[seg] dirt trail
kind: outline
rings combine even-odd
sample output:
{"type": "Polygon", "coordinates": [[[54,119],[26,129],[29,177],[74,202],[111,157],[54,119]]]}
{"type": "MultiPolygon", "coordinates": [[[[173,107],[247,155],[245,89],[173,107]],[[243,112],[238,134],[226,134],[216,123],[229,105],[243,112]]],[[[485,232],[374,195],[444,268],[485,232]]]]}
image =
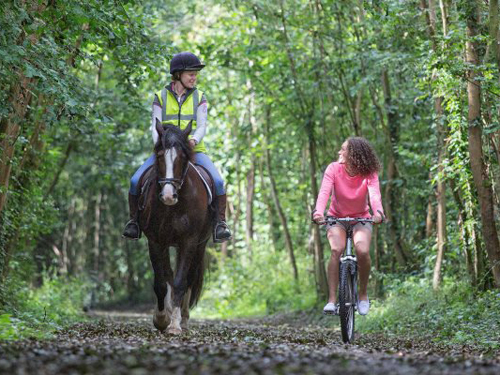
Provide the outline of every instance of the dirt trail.
{"type": "Polygon", "coordinates": [[[46,341],[28,341],[0,344],[0,373],[11,374],[167,374],[330,374],[500,374],[500,352],[483,355],[467,348],[458,347],[452,348],[421,341],[398,340],[376,335],[358,335],[355,345],[340,345],[340,335],[337,329],[313,325],[300,326],[300,321],[275,318],[271,319],[228,321],[194,321],[189,332],[178,337],[160,334],[152,327],[150,315],[135,314],[122,317],[107,315],[90,322],[78,324],[58,334],[56,338],[46,341]]]}

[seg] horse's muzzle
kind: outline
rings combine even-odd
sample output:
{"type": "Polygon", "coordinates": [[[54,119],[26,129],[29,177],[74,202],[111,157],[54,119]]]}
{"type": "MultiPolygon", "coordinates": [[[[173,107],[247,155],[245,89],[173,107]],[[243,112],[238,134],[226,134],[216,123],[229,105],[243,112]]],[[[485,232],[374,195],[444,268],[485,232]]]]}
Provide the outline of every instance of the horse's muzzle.
{"type": "Polygon", "coordinates": [[[159,198],[162,203],[168,206],[170,206],[174,205],[178,202],[178,198],[177,194],[173,194],[172,196],[167,196],[160,194],[159,198]]]}
{"type": "Polygon", "coordinates": [[[170,206],[175,205],[178,201],[178,196],[177,192],[175,192],[171,194],[164,194],[162,191],[159,196],[159,200],[164,204],[170,206]]]}

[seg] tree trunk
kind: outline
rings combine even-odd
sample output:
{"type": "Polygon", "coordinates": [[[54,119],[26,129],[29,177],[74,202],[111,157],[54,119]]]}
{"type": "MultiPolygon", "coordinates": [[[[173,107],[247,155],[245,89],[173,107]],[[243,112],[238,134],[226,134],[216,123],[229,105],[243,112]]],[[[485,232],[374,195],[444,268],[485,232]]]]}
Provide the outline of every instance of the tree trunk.
{"type": "Polygon", "coordinates": [[[374,289],[376,297],[382,297],[383,293],[383,278],[381,278],[381,261],[380,263],[381,253],[380,248],[378,242],[379,226],[374,224],[372,238],[373,250],[375,261],[375,266],[376,274],[374,278],[374,289]]]}
{"type": "Polygon", "coordinates": [[[428,239],[431,237],[434,229],[434,225],[433,220],[434,211],[432,203],[432,193],[429,197],[427,207],[426,223],[425,234],[428,239]]]}
{"type": "Polygon", "coordinates": [[[255,156],[252,154],[250,164],[251,162],[250,169],[247,174],[246,205],[246,243],[247,247],[250,257],[252,257],[253,226],[253,203],[255,187],[255,156]]]}
{"type": "Polygon", "coordinates": [[[484,161],[482,147],[481,104],[481,81],[476,70],[480,64],[477,51],[478,44],[475,40],[478,34],[477,12],[478,12],[476,3],[471,2],[466,8],[467,30],[466,53],[466,60],[469,67],[467,71],[468,111],[468,145],[470,157],[470,163],[475,186],[477,190],[481,216],[482,226],[482,234],[490,262],[496,287],[500,289],[500,245],[498,235],[495,224],[493,205],[493,197],[490,177],[487,170],[484,161]]]}
{"type": "Polygon", "coordinates": [[[10,114],[5,121],[5,132],[0,135],[0,165],[0,213],[2,212],[6,204],[13,159],[16,143],[20,134],[20,124],[26,116],[32,96],[30,87],[33,80],[29,78],[24,77],[22,73],[19,73],[20,77],[20,81],[14,87],[10,100],[11,105],[14,112],[10,114]]]}
{"type": "Polygon", "coordinates": [[[52,182],[47,191],[47,195],[50,195],[53,191],[57,185],[60,176],[62,172],[63,171],[71,153],[72,152],[75,145],[73,141],[71,140],[70,140],[66,149],[64,157],[61,161],[52,181],[52,182]]]}
{"type": "Polygon", "coordinates": [[[445,169],[444,168],[444,162],[446,150],[445,139],[445,128],[443,124],[443,111],[442,104],[443,98],[439,97],[435,99],[435,103],[438,137],[437,147],[438,153],[438,177],[436,193],[437,203],[437,254],[433,277],[433,289],[436,290],[439,288],[441,279],[441,270],[444,254],[446,250],[446,188],[444,180],[445,169]]]}
{"type": "Polygon", "coordinates": [[[74,216],[75,213],[76,199],[72,198],[69,205],[66,224],[63,234],[63,238],[62,243],[61,250],[66,256],[68,260],[68,272],[72,275],[75,271],[75,265],[76,261],[75,256],[75,252],[72,246],[74,231],[73,233],[74,228],[73,223],[75,219],[74,216]]]}
{"type": "Polygon", "coordinates": [[[98,276],[101,270],[100,263],[100,240],[101,218],[101,209],[102,193],[99,191],[95,199],[94,214],[94,222],[93,245],[93,250],[92,252],[94,256],[93,261],[93,270],[98,276]]]}
{"type": "MultiPolygon", "coordinates": [[[[281,0],[280,5],[281,13],[280,13],[286,52],[290,65],[291,74],[294,82],[293,84],[297,94],[298,102],[298,109],[305,120],[305,125],[308,141],[308,148],[310,156],[310,176],[313,199],[317,198],[318,190],[316,179],[316,144],[314,136],[314,125],[313,120],[314,110],[313,103],[309,106],[306,96],[301,88],[293,53],[289,39],[287,30],[286,17],[283,0],[281,0]]],[[[324,263],[323,252],[319,230],[318,226],[313,226],[314,247],[315,259],[315,265],[316,283],[318,294],[318,298],[323,299],[327,297],[328,293],[328,288],[324,263]]]]}
{"type": "Polygon", "coordinates": [[[471,241],[473,236],[469,234],[469,230],[466,224],[468,219],[467,211],[463,203],[454,181],[450,178],[450,187],[452,191],[455,202],[458,208],[458,218],[460,229],[460,236],[462,241],[466,263],[466,265],[472,285],[477,286],[477,281],[476,274],[474,270],[474,264],[472,258],[472,246],[471,241]]]}
{"type": "MultiPolygon", "coordinates": [[[[313,227],[314,246],[315,264],[315,268],[318,291],[318,297],[321,299],[327,298],[328,294],[328,286],[325,269],[323,248],[321,242],[319,226],[315,225],[313,227]]],[[[310,124],[307,125],[308,133],[308,144],[310,160],[310,169],[311,191],[314,200],[318,195],[319,191],[316,178],[316,146],[313,132],[310,124]]],[[[314,202],[311,202],[310,212],[312,212],[314,206],[314,202]]]]}
{"type": "MultiPolygon", "coordinates": [[[[446,132],[444,123],[443,108],[442,104],[444,99],[441,95],[434,98],[435,104],[435,115],[437,134],[437,152],[438,156],[437,165],[437,186],[436,190],[437,206],[437,253],[433,276],[433,289],[436,290],[440,287],[442,262],[446,248],[446,186],[444,182],[444,175],[445,171],[443,163],[445,158],[446,150],[445,140],[446,136],[446,132]]],[[[426,16],[429,37],[431,41],[433,51],[436,53],[440,50],[436,40],[437,30],[437,20],[434,0],[428,0],[428,8],[425,0],[421,0],[421,7],[429,12],[426,16]]],[[[441,14],[445,31],[446,29],[446,19],[445,14],[441,14]]],[[[437,79],[435,70],[432,74],[432,82],[437,79]]]]}
{"type": "Polygon", "coordinates": [[[292,268],[294,279],[298,282],[298,271],[291,237],[288,226],[286,217],[281,206],[278,194],[278,191],[272,170],[271,151],[270,153],[269,142],[270,108],[268,107],[266,112],[265,135],[265,150],[264,150],[267,172],[270,180],[271,190],[271,195],[283,229],[285,237],[285,246],[287,250],[292,268]]]}
{"type": "Polygon", "coordinates": [[[264,165],[265,162],[263,154],[259,160],[260,187],[261,196],[266,206],[267,214],[267,220],[269,228],[269,237],[271,241],[273,251],[278,251],[278,243],[279,237],[276,235],[274,229],[278,226],[275,222],[276,213],[272,201],[270,190],[267,185],[265,180],[264,165]]]}
{"type": "Polygon", "coordinates": [[[399,197],[399,193],[394,181],[397,179],[398,175],[396,165],[398,140],[399,138],[399,126],[397,118],[397,114],[394,108],[391,95],[389,79],[387,71],[383,69],[382,76],[382,86],[384,95],[384,99],[387,116],[387,122],[389,133],[389,140],[391,147],[388,148],[387,175],[387,182],[385,192],[385,213],[389,222],[388,226],[391,240],[399,266],[406,267],[408,262],[408,257],[405,253],[400,234],[400,225],[397,210],[400,206],[399,197]]]}
{"type": "MultiPolygon", "coordinates": [[[[16,73],[19,78],[13,85],[10,92],[9,101],[12,112],[7,115],[6,118],[0,121],[0,215],[4,209],[6,204],[13,159],[15,149],[15,145],[20,135],[21,125],[28,111],[32,96],[32,87],[36,79],[26,77],[21,69],[17,69],[16,73]]],[[[23,27],[25,25],[19,25],[22,31],[16,44],[21,45],[28,43],[32,45],[37,44],[41,35],[34,33],[26,36],[23,27]]],[[[27,9],[27,13],[31,16],[35,15],[41,12],[47,7],[45,3],[32,1],[27,4],[25,2],[21,2],[23,6],[27,9]]]]}
{"type": "Polygon", "coordinates": [[[498,6],[499,8],[498,0],[489,0],[489,32],[490,38],[489,47],[489,51],[492,55],[497,65],[498,69],[500,73],[500,49],[498,45],[500,40],[499,33],[499,13],[498,6]]]}
{"type": "MultiPolygon", "coordinates": [[[[235,256],[237,252],[236,251],[237,241],[239,230],[240,218],[242,210],[242,202],[243,196],[241,184],[242,179],[241,172],[241,151],[237,147],[236,151],[235,160],[236,186],[236,197],[233,203],[234,208],[233,211],[232,221],[233,225],[232,227],[233,231],[233,240],[231,241],[232,249],[231,247],[232,256],[235,256]]],[[[243,126],[247,112],[248,111],[242,111],[238,122],[235,122],[235,125],[231,127],[231,135],[234,139],[238,139],[240,132],[240,130],[243,126]]]]}
{"type": "Polygon", "coordinates": [[[443,35],[446,37],[448,34],[448,6],[449,8],[448,1],[450,0],[440,0],[441,15],[443,31],[443,35]]]}

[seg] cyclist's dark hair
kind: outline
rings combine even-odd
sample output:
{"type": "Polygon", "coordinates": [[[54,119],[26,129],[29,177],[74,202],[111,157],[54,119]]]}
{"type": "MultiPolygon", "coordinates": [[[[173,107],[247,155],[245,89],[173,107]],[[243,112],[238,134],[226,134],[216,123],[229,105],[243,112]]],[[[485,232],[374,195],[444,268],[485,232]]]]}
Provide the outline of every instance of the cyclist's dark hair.
{"type": "Polygon", "coordinates": [[[367,176],[375,172],[379,172],[382,167],[373,147],[364,137],[350,137],[347,141],[347,152],[346,163],[354,174],[363,176],[367,176]]]}

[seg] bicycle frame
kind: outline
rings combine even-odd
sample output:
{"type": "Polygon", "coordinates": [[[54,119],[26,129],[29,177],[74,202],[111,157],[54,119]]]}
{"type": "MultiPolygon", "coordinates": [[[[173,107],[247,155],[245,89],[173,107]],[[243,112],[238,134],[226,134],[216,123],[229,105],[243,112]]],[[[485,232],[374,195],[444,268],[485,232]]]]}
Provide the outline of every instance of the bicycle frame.
{"type": "Polygon", "coordinates": [[[353,251],[353,227],[358,223],[373,223],[373,219],[357,218],[341,218],[327,217],[325,224],[333,225],[339,222],[346,222],[346,246],[339,263],[339,313],[341,328],[342,338],[344,342],[352,342],[354,335],[355,310],[357,310],[358,295],[357,288],[357,258],[353,251]]]}
{"type": "MultiPolygon", "coordinates": [[[[339,271],[343,264],[345,265],[349,263],[351,264],[350,270],[353,277],[354,294],[355,300],[354,305],[354,309],[357,310],[357,300],[358,296],[357,287],[357,260],[356,256],[353,251],[352,246],[352,242],[353,226],[349,225],[346,231],[346,247],[344,251],[344,255],[340,259],[339,267],[339,271]]],[[[340,278],[340,271],[339,276],[340,278]]]]}

